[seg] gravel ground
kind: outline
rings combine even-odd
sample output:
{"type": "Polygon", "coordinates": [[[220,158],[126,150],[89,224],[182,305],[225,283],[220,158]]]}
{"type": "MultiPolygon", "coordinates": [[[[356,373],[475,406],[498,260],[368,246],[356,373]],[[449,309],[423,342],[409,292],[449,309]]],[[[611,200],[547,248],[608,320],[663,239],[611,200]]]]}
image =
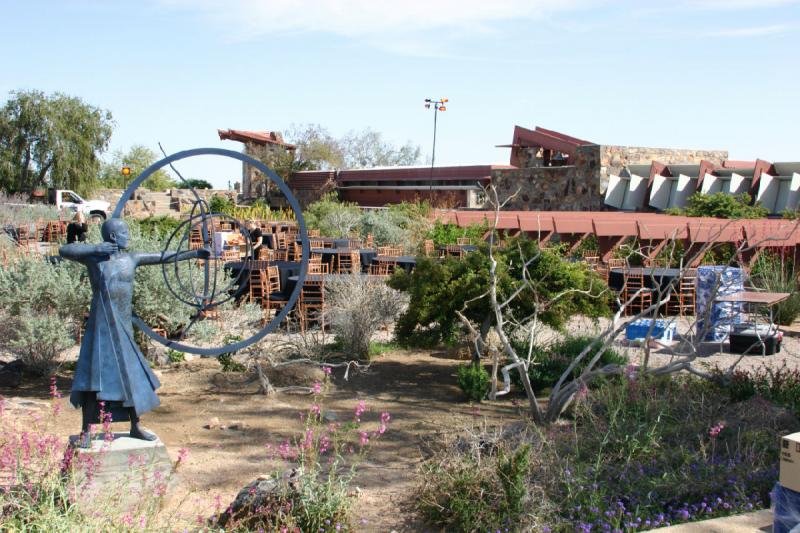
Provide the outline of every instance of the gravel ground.
{"type": "MultiPolygon", "coordinates": [[[[697,354],[693,365],[698,369],[718,367],[725,369],[735,362],[740,369],[753,369],[763,367],[777,368],[784,365],[792,369],[800,369],[800,338],[792,327],[786,328],[779,327],[784,333],[780,352],[773,355],[744,355],[728,353],[728,343],[705,342],[692,346],[689,334],[693,327],[693,321],[685,318],[675,318],[678,336],[674,345],[668,347],[651,340],[650,366],[662,366],[693,352],[697,354]]],[[[597,322],[581,317],[576,317],[566,326],[570,332],[577,334],[596,335],[609,326],[611,320],[603,319],[597,322]]],[[[644,347],[624,341],[624,333],[619,340],[615,341],[614,346],[619,352],[627,355],[632,364],[641,364],[645,351],[644,347]]],[[[540,338],[545,339],[552,338],[560,334],[548,330],[540,338]]]]}

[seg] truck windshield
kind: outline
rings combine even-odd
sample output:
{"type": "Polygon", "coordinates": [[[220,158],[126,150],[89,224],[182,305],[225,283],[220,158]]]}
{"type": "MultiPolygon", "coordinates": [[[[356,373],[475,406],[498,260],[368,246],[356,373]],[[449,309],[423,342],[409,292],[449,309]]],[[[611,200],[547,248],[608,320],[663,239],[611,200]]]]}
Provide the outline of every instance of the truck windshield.
{"type": "Polygon", "coordinates": [[[63,191],[61,201],[63,202],[80,203],[83,201],[76,194],[71,191],[63,191]]]}

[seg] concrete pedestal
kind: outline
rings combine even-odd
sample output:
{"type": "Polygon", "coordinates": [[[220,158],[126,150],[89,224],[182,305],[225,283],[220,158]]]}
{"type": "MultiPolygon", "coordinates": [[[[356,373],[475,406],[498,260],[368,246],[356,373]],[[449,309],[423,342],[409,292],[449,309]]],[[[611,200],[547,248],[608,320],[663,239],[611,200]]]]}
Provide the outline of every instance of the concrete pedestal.
{"type": "Polygon", "coordinates": [[[70,436],[70,446],[74,454],[72,461],[75,482],[82,489],[78,491],[79,505],[96,506],[99,499],[109,498],[118,502],[122,505],[134,504],[144,496],[163,495],[178,481],[176,475],[172,472],[174,464],[170,458],[165,445],[160,440],[148,441],[130,438],[128,433],[115,433],[113,440],[105,441],[102,434],[92,441],[91,448],[78,448],[78,436],[70,436]]]}

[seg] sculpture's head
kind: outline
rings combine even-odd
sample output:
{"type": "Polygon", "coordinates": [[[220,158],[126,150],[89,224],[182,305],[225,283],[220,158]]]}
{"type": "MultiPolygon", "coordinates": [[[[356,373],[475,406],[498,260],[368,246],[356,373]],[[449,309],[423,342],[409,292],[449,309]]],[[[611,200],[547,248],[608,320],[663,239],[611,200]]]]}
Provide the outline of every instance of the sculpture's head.
{"type": "Polygon", "coordinates": [[[117,218],[112,218],[105,221],[101,228],[101,233],[104,241],[114,243],[121,249],[125,249],[128,247],[130,239],[130,235],[128,226],[124,220],[117,218]]]}

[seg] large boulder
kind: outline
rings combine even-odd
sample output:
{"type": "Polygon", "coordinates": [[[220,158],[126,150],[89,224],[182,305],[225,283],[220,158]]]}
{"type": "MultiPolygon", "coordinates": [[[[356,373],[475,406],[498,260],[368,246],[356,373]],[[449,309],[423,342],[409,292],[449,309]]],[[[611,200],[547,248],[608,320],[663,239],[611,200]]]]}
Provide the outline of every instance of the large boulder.
{"type": "Polygon", "coordinates": [[[0,387],[16,388],[21,384],[24,370],[24,364],[18,359],[0,366],[0,387]]]}
{"type": "Polygon", "coordinates": [[[281,508],[286,509],[287,502],[296,505],[297,499],[297,480],[300,472],[296,469],[292,469],[277,477],[264,475],[260,476],[239,491],[236,497],[229,507],[217,517],[216,524],[220,527],[231,525],[248,530],[258,530],[268,516],[273,515],[281,508]]]}

